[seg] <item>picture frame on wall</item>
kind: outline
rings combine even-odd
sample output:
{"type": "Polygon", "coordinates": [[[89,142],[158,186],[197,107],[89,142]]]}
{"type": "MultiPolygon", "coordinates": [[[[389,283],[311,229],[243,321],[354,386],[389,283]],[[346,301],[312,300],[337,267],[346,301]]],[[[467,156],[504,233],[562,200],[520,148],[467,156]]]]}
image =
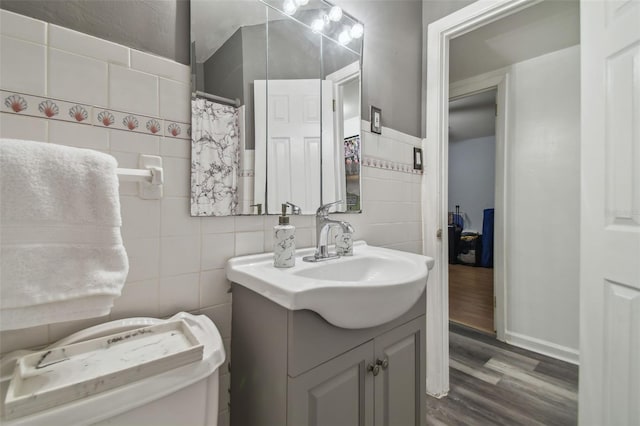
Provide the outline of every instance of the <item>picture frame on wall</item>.
{"type": "Polygon", "coordinates": [[[382,117],[381,109],[374,106],[371,106],[370,119],[371,127],[371,131],[372,133],[381,134],[381,115],[382,117]]]}

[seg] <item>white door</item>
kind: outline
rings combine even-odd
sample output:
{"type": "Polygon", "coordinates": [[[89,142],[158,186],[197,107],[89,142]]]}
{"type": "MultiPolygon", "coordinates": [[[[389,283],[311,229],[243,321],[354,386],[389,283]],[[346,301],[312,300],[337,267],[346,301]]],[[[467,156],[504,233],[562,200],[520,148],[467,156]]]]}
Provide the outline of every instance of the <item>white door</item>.
{"type": "Polygon", "coordinates": [[[281,204],[289,201],[301,207],[303,214],[310,214],[315,212],[321,201],[320,191],[321,143],[321,83],[319,79],[300,79],[296,80],[269,80],[265,92],[265,80],[254,81],[255,100],[256,148],[256,203],[260,203],[259,198],[264,199],[264,181],[266,178],[267,214],[279,213],[281,204]],[[263,101],[268,92],[268,102],[263,101]],[[259,166],[266,161],[266,167],[259,166]]]}
{"type": "Polygon", "coordinates": [[[598,1],[582,0],[581,5],[581,101],[582,105],[581,202],[581,286],[579,423],[583,425],[640,425],[640,0],[598,1]]]}

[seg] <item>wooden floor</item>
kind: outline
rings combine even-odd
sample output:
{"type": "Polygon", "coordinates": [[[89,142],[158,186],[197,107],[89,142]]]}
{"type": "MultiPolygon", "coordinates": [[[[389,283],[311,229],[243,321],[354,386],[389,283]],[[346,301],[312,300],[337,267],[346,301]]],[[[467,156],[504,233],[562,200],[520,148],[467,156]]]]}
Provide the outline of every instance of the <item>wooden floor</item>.
{"type": "Polygon", "coordinates": [[[578,367],[570,364],[499,342],[493,337],[452,323],[450,327],[450,391],[447,397],[440,399],[427,396],[427,425],[573,425],[577,424],[577,405],[578,367]]]}
{"type": "Polygon", "coordinates": [[[449,264],[449,320],[490,333],[494,333],[493,288],[493,269],[455,264],[449,264]]]}

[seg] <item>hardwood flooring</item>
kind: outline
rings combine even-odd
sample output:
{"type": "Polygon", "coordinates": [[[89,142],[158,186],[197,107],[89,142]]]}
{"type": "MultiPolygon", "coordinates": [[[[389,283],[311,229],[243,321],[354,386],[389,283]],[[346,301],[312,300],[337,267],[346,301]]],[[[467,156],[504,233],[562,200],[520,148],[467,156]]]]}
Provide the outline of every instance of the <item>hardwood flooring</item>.
{"type": "Polygon", "coordinates": [[[437,426],[446,425],[577,425],[577,409],[578,367],[574,365],[502,343],[491,336],[452,323],[450,327],[450,391],[447,397],[440,399],[427,396],[427,425],[437,426]]]}
{"type": "Polygon", "coordinates": [[[449,316],[452,321],[490,333],[494,333],[493,269],[454,264],[449,264],[449,316]]]}

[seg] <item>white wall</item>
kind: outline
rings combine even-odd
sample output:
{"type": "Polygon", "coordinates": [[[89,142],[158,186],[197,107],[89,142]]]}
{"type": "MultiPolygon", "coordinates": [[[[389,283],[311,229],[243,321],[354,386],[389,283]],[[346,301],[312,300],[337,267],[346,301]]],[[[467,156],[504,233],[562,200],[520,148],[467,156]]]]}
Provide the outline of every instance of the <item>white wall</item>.
{"type": "Polygon", "coordinates": [[[508,109],[507,159],[507,211],[506,216],[507,238],[505,249],[507,272],[507,341],[577,362],[579,343],[579,202],[580,193],[579,170],[580,115],[579,46],[574,46],[513,65],[510,69],[508,109]]]}
{"type": "Polygon", "coordinates": [[[495,136],[490,136],[458,141],[449,141],[449,195],[448,199],[449,211],[455,211],[455,206],[459,204],[465,220],[464,229],[469,232],[473,230],[482,234],[483,218],[484,209],[494,207],[495,189],[495,136]]]}
{"type": "MultiPolygon", "coordinates": [[[[0,137],[26,139],[95,149],[112,154],[122,167],[136,167],[139,153],[162,155],[165,169],[165,197],[161,200],[143,200],[138,198],[135,184],[121,184],[122,233],[130,264],[128,280],[109,317],[49,325],[0,333],[1,352],[44,345],[83,328],[112,319],[135,316],[168,316],[182,310],[209,315],[218,327],[228,351],[231,335],[231,297],[224,270],[227,259],[234,256],[272,250],[272,227],[278,222],[275,216],[192,218],[189,213],[190,142],[187,135],[190,117],[189,67],[119,45],[9,12],[0,9],[0,87],[2,94],[0,105],[0,137]],[[135,132],[123,129],[119,120],[107,128],[97,120],[96,114],[105,109],[117,114],[135,114],[141,125],[135,132]],[[15,113],[4,100],[14,94],[29,100],[28,109],[15,113]],[[68,107],[80,103],[88,112],[88,120],[78,123],[68,116],[68,107]],[[38,104],[47,100],[58,102],[59,114],[49,119],[39,111],[38,104]],[[155,135],[147,131],[145,123],[151,119],[159,121],[164,129],[155,135]],[[179,137],[173,137],[165,128],[174,122],[183,130],[179,137]]],[[[420,203],[421,174],[411,171],[413,146],[420,146],[421,139],[384,128],[382,136],[368,133],[368,123],[362,122],[364,151],[362,175],[363,215],[340,215],[355,226],[355,237],[382,246],[417,252],[422,250],[420,203]]],[[[301,216],[290,219],[297,228],[297,246],[306,247],[315,244],[314,216],[301,216]]],[[[226,364],[221,369],[220,426],[228,423],[227,401],[229,376],[226,364]]]]}
{"type": "Polygon", "coordinates": [[[344,135],[345,137],[349,137],[355,135],[359,133],[359,129],[361,126],[361,121],[359,117],[355,117],[344,120],[344,135]]]}

